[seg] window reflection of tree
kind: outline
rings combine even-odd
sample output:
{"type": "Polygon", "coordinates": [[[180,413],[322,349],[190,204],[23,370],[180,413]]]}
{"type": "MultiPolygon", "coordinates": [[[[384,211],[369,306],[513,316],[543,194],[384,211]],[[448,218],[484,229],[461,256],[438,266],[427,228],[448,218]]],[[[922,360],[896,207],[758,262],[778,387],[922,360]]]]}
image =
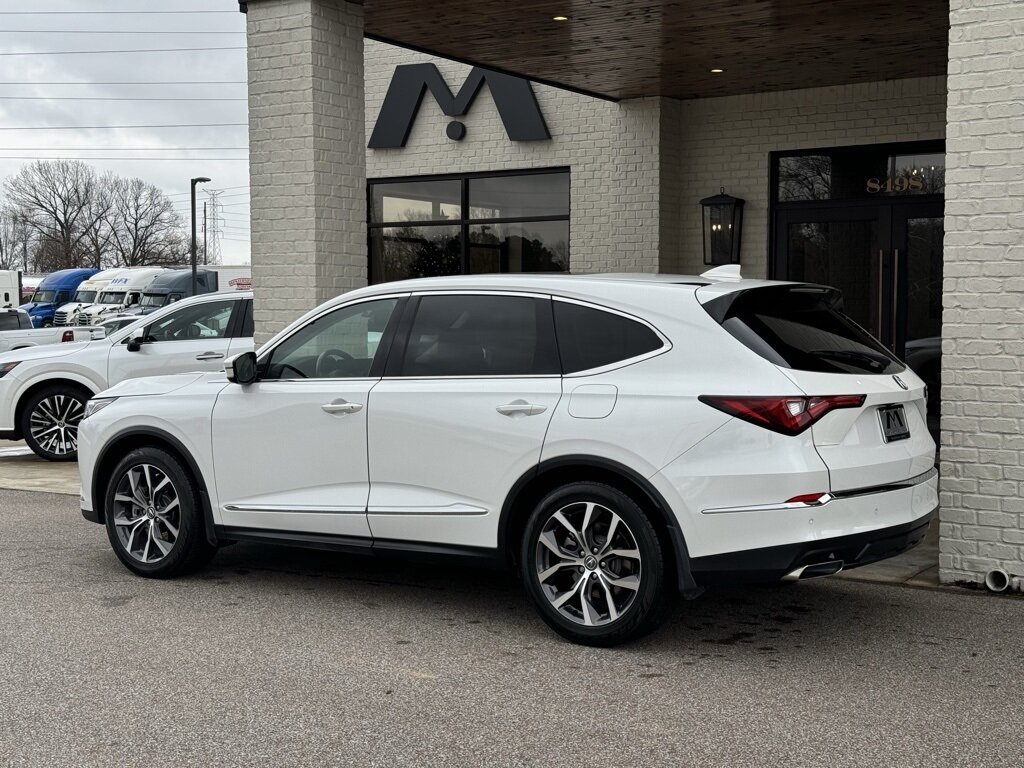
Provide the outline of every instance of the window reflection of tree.
{"type": "Polygon", "coordinates": [[[440,227],[437,231],[424,227],[406,226],[386,229],[384,235],[383,270],[384,280],[448,275],[461,273],[461,245],[458,233],[449,227],[440,227]]]}
{"type": "Polygon", "coordinates": [[[832,157],[820,155],[803,155],[779,158],[779,201],[816,200],[830,199],[832,187],[832,157]]]}

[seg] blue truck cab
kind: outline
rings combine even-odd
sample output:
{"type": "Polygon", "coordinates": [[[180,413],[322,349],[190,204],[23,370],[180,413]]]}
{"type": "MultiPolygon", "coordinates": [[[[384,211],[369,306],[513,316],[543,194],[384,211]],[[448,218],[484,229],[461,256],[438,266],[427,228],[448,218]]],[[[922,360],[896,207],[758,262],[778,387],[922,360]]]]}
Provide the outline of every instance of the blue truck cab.
{"type": "Polygon", "coordinates": [[[29,301],[21,306],[29,315],[35,328],[52,326],[54,322],[54,315],[57,308],[70,301],[80,283],[97,273],[96,269],[79,268],[62,270],[50,274],[41,281],[29,301]]]}

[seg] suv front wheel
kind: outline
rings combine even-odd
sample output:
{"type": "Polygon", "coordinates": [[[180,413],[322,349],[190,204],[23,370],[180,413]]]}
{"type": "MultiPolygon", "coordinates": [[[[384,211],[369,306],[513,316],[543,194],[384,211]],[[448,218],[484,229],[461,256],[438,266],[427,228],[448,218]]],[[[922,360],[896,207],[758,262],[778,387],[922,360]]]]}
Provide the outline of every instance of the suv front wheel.
{"type": "Polygon", "coordinates": [[[119,463],[110,476],[106,489],[104,506],[107,534],[115,553],[125,566],[139,575],[154,578],[168,578],[195,571],[207,563],[216,550],[206,539],[203,515],[195,480],[177,457],[158,447],[143,447],[130,452],[119,463]]]}
{"type": "Polygon", "coordinates": [[[675,592],[666,572],[667,561],[655,530],[643,510],[627,495],[608,485],[578,481],[551,492],[539,503],[527,522],[520,558],[527,589],[545,623],[564,637],[578,643],[596,646],[610,646],[634,640],[656,629],[668,615],[675,592]]]}
{"type": "Polygon", "coordinates": [[[26,443],[32,451],[42,458],[51,461],[72,461],[77,459],[78,443],[78,427],[84,413],[85,405],[90,396],[85,390],[70,385],[56,384],[35,392],[27,401],[21,415],[21,431],[26,443]]]}

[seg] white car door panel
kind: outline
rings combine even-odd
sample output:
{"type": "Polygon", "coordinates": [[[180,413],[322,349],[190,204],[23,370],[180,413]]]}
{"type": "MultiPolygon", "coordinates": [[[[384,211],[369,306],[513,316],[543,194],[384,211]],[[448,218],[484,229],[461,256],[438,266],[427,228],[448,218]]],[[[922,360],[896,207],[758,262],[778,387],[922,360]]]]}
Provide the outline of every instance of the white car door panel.
{"type": "Polygon", "coordinates": [[[314,318],[260,357],[261,380],[249,385],[230,384],[221,394],[214,408],[213,441],[220,521],[223,525],[364,538],[369,543],[370,532],[366,517],[369,484],[367,450],[367,422],[369,393],[380,377],[373,373],[378,347],[399,299],[385,298],[344,306],[314,318]],[[254,428],[261,437],[253,441],[254,428]]]}
{"type": "Polygon", "coordinates": [[[392,349],[385,378],[372,390],[370,401],[368,444],[371,483],[368,511],[369,525],[375,539],[392,539],[480,547],[496,547],[498,518],[506,496],[517,479],[538,463],[547,427],[561,396],[561,381],[549,297],[497,293],[489,295],[422,295],[412,309],[415,313],[403,349],[392,349]]]}
{"type": "Polygon", "coordinates": [[[370,528],[375,538],[447,543],[483,547],[496,547],[497,519],[507,493],[518,478],[539,462],[544,436],[562,392],[559,377],[531,379],[459,380],[382,380],[371,394],[369,446],[372,480],[368,512],[370,528]],[[512,404],[518,409],[507,414],[498,410],[512,404]]]}
{"type": "Polygon", "coordinates": [[[209,372],[221,370],[230,350],[232,340],[228,336],[232,320],[232,312],[243,303],[238,300],[220,300],[187,305],[152,322],[145,329],[145,340],[137,350],[132,351],[127,340],[111,346],[108,361],[108,381],[111,386],[124,380],[132,378],[197,371],[209,372]]]}
{"type": "Polygon", "coordinates": [[[302,532],[369,537],[365,513],[368,493],[365,407],[330,413],[324,408],[341,400],[355,406],[365,405],[374,380],[345,381],[312,379],[258,382],[249,386],[229,385],[220,395],[214,409],[213,445],[221,524],[225,525],[302,532]],[[253,429],[256,424],[263,439],[253,440],[253,429]]]}

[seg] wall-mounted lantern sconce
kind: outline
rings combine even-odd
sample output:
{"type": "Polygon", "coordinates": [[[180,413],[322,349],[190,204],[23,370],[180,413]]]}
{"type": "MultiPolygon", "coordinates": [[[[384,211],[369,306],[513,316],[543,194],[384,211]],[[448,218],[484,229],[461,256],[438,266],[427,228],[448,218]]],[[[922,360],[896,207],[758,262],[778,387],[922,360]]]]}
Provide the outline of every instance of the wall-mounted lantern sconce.
{"type": "Polygon", "coordinates": [[[704,264],[716,266],[730,264],[738,264],[740,260],[741,231],[744,200],[726,194],[723,186],[720,194],[706,198],[700,201],[703,211],[704,264]]]}

